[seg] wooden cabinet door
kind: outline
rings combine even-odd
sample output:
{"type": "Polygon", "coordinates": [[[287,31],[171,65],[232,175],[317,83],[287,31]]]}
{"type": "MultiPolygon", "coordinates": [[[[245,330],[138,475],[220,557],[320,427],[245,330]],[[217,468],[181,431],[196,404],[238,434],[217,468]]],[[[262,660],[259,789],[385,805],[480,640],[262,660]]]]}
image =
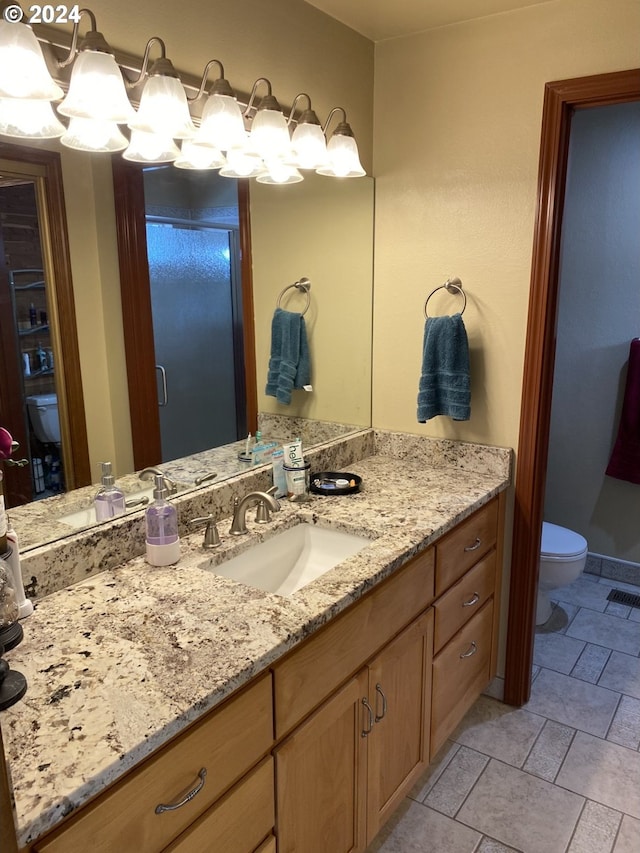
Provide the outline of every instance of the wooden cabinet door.
{"type": "Polygon", "coordinates": [[[368,696],[375,716],[373,730],[367,740],[368,760],[367,833],[370,842],[428,763],[429,747],[433,629],[433,611],[429,610],[410,625],[376,657],[369,667],[369,681],[368,696]]]}
{"type": "Polygon", "coordinates": [[[367,737],[362,734],[369,726],[369,716],[362,701],[367,692],[367,671],[363,670],[340,689],[290,735],[275,751],[276,767],[277,834],[279,853],[356,853],[365,849],[366,750],[367,737]]]}

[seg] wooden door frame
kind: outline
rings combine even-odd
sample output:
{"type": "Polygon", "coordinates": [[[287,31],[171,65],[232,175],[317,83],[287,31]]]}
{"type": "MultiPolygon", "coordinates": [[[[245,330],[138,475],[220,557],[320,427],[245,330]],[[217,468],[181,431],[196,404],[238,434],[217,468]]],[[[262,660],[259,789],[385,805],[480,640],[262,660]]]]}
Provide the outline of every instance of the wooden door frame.
{"type": "MultiPolygon", "coordinates": [[[[56,152],[0,142],[0,158],[18,163],[36,164],[44,168],[44,219],[41,223],[41,239],[44,265],[52,271],[53,285],[49,292],[50,304],[50,319],[57,344],[56,373],[56,386],[65,465],[65,477],[67,490],[90,484],[91,478],[83,392],[69,246],[66,226],[67,222],[60,155],[56,152]]],[[[5,477],[10,478],[12,470],[5,467],[5,477]]]]}
{"type": "Polygon", "coordinates": [[[526,340],[517,463],[504,695],[505,702],[519,706],[527,702],[530,696],[538,577],[539,545],[541,536],[553,382],[561,231],[567,166],[571,116],[576,109],[608,105],[640,100],[640,69],[546,83],[543,109],[536,220],[535,224],[527,335],[526,340]]]}

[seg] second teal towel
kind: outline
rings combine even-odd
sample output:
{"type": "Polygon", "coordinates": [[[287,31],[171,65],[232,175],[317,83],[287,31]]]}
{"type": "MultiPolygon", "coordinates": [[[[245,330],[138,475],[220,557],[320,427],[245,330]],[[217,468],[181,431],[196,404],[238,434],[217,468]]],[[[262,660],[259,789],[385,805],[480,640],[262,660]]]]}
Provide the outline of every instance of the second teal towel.
{"type": "Polygon", "coordinates": [[[424,332],[422,370],[419,383],[418,404],[418,422],[423,423],[438,415],[444,415],[456,420],[468,420],[470,416],[470,379],[468,339],[461,314],[450,316],[433,317],[426,320],[424,332]]]}

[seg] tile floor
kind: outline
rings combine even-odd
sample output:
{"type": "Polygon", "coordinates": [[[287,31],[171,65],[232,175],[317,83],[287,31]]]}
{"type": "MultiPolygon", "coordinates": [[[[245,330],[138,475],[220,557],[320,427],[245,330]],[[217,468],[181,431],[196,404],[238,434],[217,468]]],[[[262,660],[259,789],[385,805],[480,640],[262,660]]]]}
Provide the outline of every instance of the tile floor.
{"type": "Polygon", "coordinates": [[[536,632],[532,694],[526,707],[515,709],[488,695],[481,696],[388,825],[370,847],[368,853],[592,853],[640,853],[640,610],[606,601],[611,588],[640,593],[639,587],[585,574],[569,587],[554,592],[554,611],[548,623],[536,632]]]}

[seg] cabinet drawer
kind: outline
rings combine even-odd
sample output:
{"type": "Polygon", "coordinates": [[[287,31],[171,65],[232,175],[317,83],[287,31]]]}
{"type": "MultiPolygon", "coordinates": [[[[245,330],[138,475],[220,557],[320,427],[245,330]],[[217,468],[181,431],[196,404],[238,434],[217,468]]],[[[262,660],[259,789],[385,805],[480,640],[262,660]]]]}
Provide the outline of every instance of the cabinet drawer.
{"type": "Polygon", "coordinates": [[[433,666],[431,738],[431,757],[435,754],[488,683],[490,674],[493,604],[491,598],[476,615],[457,633],[434,659],[433,666]]]}
{"type": "Polygon", "coordinates": [[[318,705],[415,617],[432,604],[434,593],[434,558],[432,548],[413,559],[393,576],[312,637],[274,668],[275,714],[276,736],[281,737],[318,705]]]}
{"type": "Polygon", "coordinates": [[[276,853],[276,841],[275,836],[271,835],[265,841],[254,853],[276,853]]]}
{"type": "Polygon", "coordinates": [[[435,655],[461,627],[480,610],[493,593],[495,582],[496,552],[494,548],[471,569],[442,596],[434,604],[435,616],[434,653],[435,655]]]}
{"type": "Polygon", "coordinates": [[[271,675],[267,674],[236,697],[232,698],[146,761],[81,811],[56,833],[33,847],[41,853],[83,853],[87,851],[111,853],[115,850],[136,850],[152,853],[162,850],[201,814],[270,749],[273,742],[272,695],[271,675]],[[203,786],[194,798],[178,809],[155,814],[157,804],[173,804],[201,782],[198,775],[202,767],[208,771],[203,786]]]}
{"type": "Polygon", "coordinates": [[[269,757],[243,779],[226,795],[202,816],[166,849],[165,853],[210,853],[214,850],[226,853],[253,853],[275,824],[275,807],[273,758],[269,757]]]}
{"type": "Polygon", "coordinates": [[[497,543],[498,501],[494,499],[456,527],[436,544],[436,597],[444,592],[497,543]]]}

